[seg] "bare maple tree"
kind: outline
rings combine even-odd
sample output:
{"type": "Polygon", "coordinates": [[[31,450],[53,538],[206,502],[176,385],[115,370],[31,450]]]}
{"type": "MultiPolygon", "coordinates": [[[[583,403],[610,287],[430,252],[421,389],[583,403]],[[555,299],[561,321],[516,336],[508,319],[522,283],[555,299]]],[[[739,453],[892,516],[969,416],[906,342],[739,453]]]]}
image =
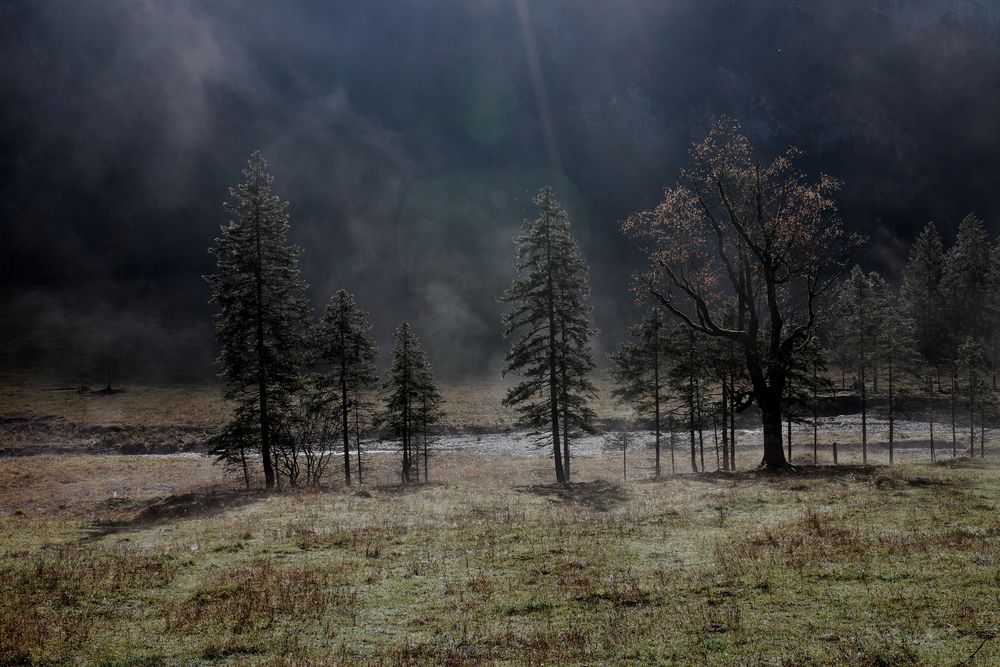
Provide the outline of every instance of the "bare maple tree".
{"type": "Polygon", "coordinates": [[[622,223],[624,233],[641,241],[649,266],[637,276],[636,290],[648,295],[693,331],[734,342],[745,361],[753,398],[760,410],[764,437],[763,467],[782,468],[789,466],[782,448],[782,399],[795,356],[804,350],[814,335],[822,313],[822,299],[843,273],[846,258],[859,239],[844,233],[832,196],[839,188],[839,182],[826,174],[811,182],[795,165],[799,152],[794,147],[767,163],[756,156],[736,121],[724,118],[715,124],[705,139],[691,148],[691,166],[681,171],[681,184],[665,190],[663,201],[653,209],[635,213],[622,223]],[[735,301],[736,317],[723,319],[726,298],[735,301]]]}

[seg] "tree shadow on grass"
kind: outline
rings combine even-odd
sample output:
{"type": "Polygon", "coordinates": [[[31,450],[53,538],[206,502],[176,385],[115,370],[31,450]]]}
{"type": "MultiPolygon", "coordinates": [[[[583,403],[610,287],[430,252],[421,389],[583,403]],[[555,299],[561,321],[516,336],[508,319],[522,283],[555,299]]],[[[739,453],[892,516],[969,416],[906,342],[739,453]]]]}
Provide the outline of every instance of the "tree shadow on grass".
{"type": "Polygon", "coordinates": [[[264,491],[227,490],[211,489],[206,491],[185,493],[173,495],[151,501],[132,518],[126,520],[97,524],[82,541],[91,541],[110,534],[145,529],[182,519],[203,518],[219,515],[227,511],[251,504],[271,494],[264,491]]]}
{"type": "Polygon", "coordinates": [[[946,487],[955,485],[946,479],[930,478],[912,474],[898,475],[892,473],[899,468],[885,464],[874,464],[864,465],[858,464],[828,465],[796,465],[785,470],[774,471],[766,469],[756,469],[733,472],[717,471],[684,475],[686,479],[713,484],[724,483],[792,483],[790,490],[806,490],[810,481],[832,481],[857,482],[866,481],[880,488],[927,487],[946,487]]]}
{"type": "Polygon", "coordinates": [[[604,513],[628,499],[627,491],[620,485],[611,483],[604,480],[596,480],[591,482],[586,482],[562,484],[543,484],[513,487],[519,492],[529,493],[550,499],[554,501],[574,504],[604,513]]]}

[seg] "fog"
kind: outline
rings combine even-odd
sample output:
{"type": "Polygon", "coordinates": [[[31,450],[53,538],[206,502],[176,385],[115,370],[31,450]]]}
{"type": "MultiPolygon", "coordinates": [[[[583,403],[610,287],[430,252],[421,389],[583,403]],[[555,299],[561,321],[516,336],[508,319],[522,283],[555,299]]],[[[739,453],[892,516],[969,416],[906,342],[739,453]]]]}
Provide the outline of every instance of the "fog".
{"type": "Polygon", "coordinates": [[[347,288],[370,312],[383,351],[397,322],[411,319],[441,373],[448,377],[496,372],[503,352],[497,298],[510,279],[514,236],[538,186],[550,182],[567,205],[592,270],[598,358],[636,314],[627,289],[639,255],[618,232],[617,220],[653,204],[685,162],[687,148],[722,113],[738,118],[764,154],[794,143],[804,149],[806,169],[831,173],[845,182],[839,201],[846,225],[872,237],[860,261],[897,276],[908,241],[932,218],[948,238],[966,212],[977,211],[993,232],[1000,207],[992,195],[1000,178],[1000,9],[987,0],[848,0],[831,4],[777,0],[637,0],[621,3],[515,0],[360,2],[196,2],[24,0],[4,3],[0,14],[0,199],[3,362],[9,368],[42,367],[81,381],[99,382],[109,349],[118,350],[121,377],[211,378],[214,353],[205,274],[213,268],[207,251],[225,218],[221,204],[252,149],[261,148],[271,164],[277,193],[291,202],[292,239],[305,248],[302,267],[318,309],[337,288],[347,288]]]}

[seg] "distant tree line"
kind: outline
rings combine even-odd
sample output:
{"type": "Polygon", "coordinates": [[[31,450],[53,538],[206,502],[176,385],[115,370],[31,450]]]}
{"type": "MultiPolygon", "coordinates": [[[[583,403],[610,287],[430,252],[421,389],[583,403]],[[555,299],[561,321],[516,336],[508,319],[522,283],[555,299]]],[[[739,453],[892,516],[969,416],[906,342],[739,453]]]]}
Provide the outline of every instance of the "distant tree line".
{"type": "Polygon", "coordinates": [[[314,322],[297,266],[301,250],[287,241],[289,222],[286,203],[272,192],[273,179],[260,152],[254,152],[243,172],[244,182],[230,190],[231,201],[224,206],[230,217],[211,251],[217,262],[217,273],[206,277],[219,310],[214,321],[220,346],[219,366],[227,397],[235,403],[234,415],[212,439],[212,452],[221,461],[240,470],[249,489],[252,476],[251,467],[260,462],[266,487],[319,484],[336,456],[341,456],[344,484],[363,481],[362,435],[374,429],[380,438],[399,440],[402,482],[420,480],[419,465],[422,452],[423,476],[427,479],[428,445],[435,426],[442,419],[442,400],[429,360],[407,323],[397,329],[391,366],[380,385],[375,370],[376,351],[366,314],[343,289],[333,295],[320,319],[314,322]]]}
{"type": "MultiPolygon", "coordinates": [[[[640,241],[649,263],[634,285],[639,302],[652,302],[646,314],[610,358],[610,374],[616,384],[615,395],[646,420],[654,433],[655,473],[660,475],[662,428],[687,431],[691,470],[735,469],[735,415],[753,405],[759,413],[765,442],[761,466],[781,469],[792,461],[792,422],[812,426],[812,462],[818,461],[818,411],[822,400],[852,395],[859,402],[862,461],[869,459],[869,415],[872,396],[878,398],[887,415],[889,462],[895,461],[896,423],[901,398],[925,400],[931,458],[936,458],[935,416],[945,400],[950,418],[950,450],[953,457],[963,453],[984,455],[987,428],[997,419],[997,374],[1000,353],[1000,243],[991,242],[982,221],[971,214],[961,222],[955,242],[947,251],[933,223],[928,224],[912,246],[900,289],[893,289],[881,275],[850,265],[849,258],[863,240],[844,231],[831,196],[840,185],[825,175],[811,182],[794,166],[798,153],[794,148],[768,163],[756,156],[735,122],[723,118],[691,152],[692,164],[656,208],[631,215],[622,225],[624,232],[640,241]],[[718,445],[717,464],[703,456],[706,431],[718,445]],[[832,365],[839,369],[839,383],[828,371],[832,365]],[[968,433],[965,445],[959,443],[959,429],[968,433]]],[[[833,462],[838,463],[837,443],[833,443],[833,462]]]]}
{"type": "MultiPolygon", "coordinates": [[[[691,164],[653,209],[637,212],[622,222],[622,231],[639,242],[647,261],[632,290],[646,312],[608,359],[614,397],[632,408],[651,433],[655,476],[677,472],[681,455],[693,472],[736,469],[738,415],[753,407],[763,432],[762,468],[785,469],[793,462],[793,423],[812,429],[812,463],[818,462],[819,413],[826,399],[857,400],[863,463],[869,460],[869,418],[873,397],[887,414],[889,461],[895,461],[896,422],[901,400],[924,402],[932,459],[942,438],[934,432],[935,414],[948,407],[951,454],[985,452],[986,429],[997,419],[997,379],[1000,351],[1000,244],[991,243],[982,221],[971,215],[961,222],[955,242],[947,250],[933,223],[927,225],[912,247],[899,290],[850,262],[862,239],[845,231],[832,198],[841,185],[825,174],[810,180],[796,165],[799,153],[793,148],[769,161],[757,155],[735,121],[721,119],[691,150],[691,164]],[[959,428],[968,429],[967,444],[959,445],[959,428]]],[[[318,483],[336,455],[341,457],[345,485],[362,479],[362,434],[370,430],[399,444],[401,482],[429,480],[429,444],[442,417],[443,400],[424,348],[407,322],[396,330],[391,362],[380,384],[375,371],[376,350],[366,315],[345,290],[334,294],[320,319],[313,322],[297,266],[300,249],[287,243],[288,207],[271,190],[272,180],[261,153],[254,153],[226,208],[231,218],[213,247],[219,271],[208,278],[216,304],[221,376],[236,407],[232,420],[216,435],[214,451],[220,459],[241,469],[249,486],[251,460],[260,460],[266,485],[318,483]]],[[[596,432],[589,272],[566,211],[547,185],[532,200],[537,212],[523,222],[516,240],[513,281],[504,294],[503,331],[510,343],[503,374],[516,376],[503,401],[551,458],[557,483],[572,481],[573,440],[596,432]]],[[[626,466],[631,435],[606,440],[626,466]]],[[[832,444],[833,463],[839,463],[837,443],[832,444]]]]}

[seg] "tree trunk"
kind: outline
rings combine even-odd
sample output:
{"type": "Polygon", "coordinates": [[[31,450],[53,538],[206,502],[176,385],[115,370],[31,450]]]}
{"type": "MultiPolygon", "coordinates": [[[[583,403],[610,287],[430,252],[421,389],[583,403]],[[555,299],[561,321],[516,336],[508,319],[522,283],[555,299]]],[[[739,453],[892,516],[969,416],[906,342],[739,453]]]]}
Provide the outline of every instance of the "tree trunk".
{"type": "Polygon", "coordinates": [[[360,420],[359,406],[356,402],[354,410],[355,410],[355,433],[356,447],[357,469],[357,476],[359,484],[363,484],[362,471],[362,460],[360,420]]]}
{"type": "Polygon", "coordinates": [[[564,420],[563,425],[562,440],[563,452],[564,482],[571,482],[570,448],[570,445],[568,433],[568,427],[566,421],[564,420]]]}
{"type": "Polygon", "coordinates": [[[689,371],[688,375],[689,385],[688,397],[689,417],[690,439],[690,450],[692,472],[698,473],[696,450],[695,425],[695,390],[694,386],[695,380],[693,367],[694,365],[694,337],[693,333],[689,332],[689,371]]]}
{"type": "Polygon", "coordinates": [[[702,399],[699,385],[696,396],[697,402],[698,441],[699,442],[700,464],[702,472],[706,472],[704,446],[704,420],[702,412],[702,399]]]}
{"type": "Polygon", "coordinates": [[[241,444],[240,449],[240,453],[242,469],[246,490],[249,491],[250,489],[250,481],[249,472],[246,459],[245,449],[241,444]]]}
{"type": "Polygon", "coordinates": [[[791,378],[789,377],[786,390],[788,399],[786,407],[787,435],[787,459],[790,464],[793,460],[792,451],[792,419],[791,414],[792,392],[792,387],[791,378]]]}
{"type": "Polygon", "coordinates": [[[934,433],[933,397],[933,376],[928,372],[927,383],[927,409],[929,429],[930,449],[930,453],[932,462],[936,460],[934,433]]]}
{"type": "Polygon", "coordinates": [[[736,418],[735,385],[735,377],[730,373],[730,388],[731,392],[730,409],[730,470],[735,472],[736,470],[736,418]]]}
{"type": "Polygon", "coordinates": [[[655,440],[655,478],[659,479],[661,472],[661,418],[660,395],[659,360],[659,340],[657,337],[656,342],[656,348],[654,352],[654,418],[655,440]]]}
{"type": "Polygon", "coordinates": [[[428,456],[427,429],[426,421],[422,432],[423,442],[424,473],[424,482],[426,483],[429,481],[428,456]]]}
{"type": "Polygon", "coordinates": [[[818,417],[817,374],[816,366],[814,363],[813,374],[813,378],[814,382],[813,387],[813,403],[812,407],[813,425],[813,453],[814,465],[818,465],[818,417]]]}
{"type": "Polygon", "coordinates": [[[695,410],[693,396],[693,388],[690,393],[689,408],[689,423],[690,445],[690,455],[692,472],[698,473],[696,446],[695,421],[695,410]]]}
{"type": "Polygon", "coordinates": [[[867,451],[867,400],[865,370],[865,365],[863,362],[861,366],[860,383],[861,415],[862,419],[862,444],[863,464],[867,465],[868,460],[867,451]]]}
{"type": "MultiPolygon", "coordinates": [[[[558,391],[556,360],[556,324],[554,303],[555,297],[552,270],[551,237],[551,225],[546,212],[546,234],[547,292],[549,387],[550,416],[552,433],[554,466],[557,482],[562,483],[566,481],[563,467],[562,454],[560,447],[560,441],[558,391]]],[[[548,206],[546,201],[546,211],[548,206]]]]}
{"type": "Polygon", "coordinates": [[[761,466],[771,469],[785,469],[789,467],[782,444],[782,436],[783,424],[779,395],[778,399],[769,397],[764,400],[757,400],[761,411],[764,445],[764,453],[761,466]]]}
{"type": "Polygon", "coordinates": [[[975,394],[975,387],[976,381],[974,371],[970,362],[969,381],[969,406],[970,428],[970,443],[969,456],[973,459],[975,452],[975,430],[974,411],[976,395],[975,394]]]}
{"type": "Polygon", "coordinates": [[[723,470],[728,471],[730,467],[729,464],[728,438],[729,425],[728,424],[729,415],[728,402],[728,390],[726,380],[724,375],[722,383],[721,405],[722,427],[722,466],[723,470]]]}
{"type": "Polygon", "coordinates": [[[957,458],[957,429],[956,424],[957,402],[957,370],[953,366],[952,373],[951,408],[951,425],[953,445],[953,458],[957,458]]]}
{"type": "Polygon", "coordinates": [[[346,329],[345,314],[342,310],[340,316],[340,378],[343,445],[345,485],[350,487],[352,483],[351,476],[349,430],[348,396],[347,383],[345,327],[346,329]]]}
{"type": "Polygon", "coordinates": [[[893,361],[890,357],[887,368],[888,396],[889,439],[889,462],[891,466],[894,462],[894,388],[893,365],[893,361]]]}
{"type": "Polygon", "coordinates": [[[670,450],[671,472],[672,477],[676,475],[675,458],[675,432],[673,422],[669,421],[669,438],[670,450]]]}
{"type": "Polygon", "coordinates": [[[627,483],[627,440],[623,438],[622,443],[623,465],[623,481],[627,483]]]}
{"type": "Polygon", "coordinates": [[[261,238],[259,204],[255,204],[255,233],[256,253],[255,262],[256,316],[256,342],[257,366],[261,438],[261,452],[266,488],[274,488],[275,480],[270,437],[270,422],[268,410],[268,395],[265,366],[265,351],[263,315],[262,243],[261,238]]]}
{"type": "Polygon", "coordinates": [[[715,453],[716,455],[717,471],[722,471],[722,465],[720,451],[718,429],[718,421],[717,414],[713,412],[713,438],[715,453]]]}
{"type": "Polygon", "coordinates": [[[412,462],[410,452],[410,437],[409,428],[410,424],[409,409],[409,367],[408,344],[407,339],[404,335],[403,340],[403,355],[404,359],[403,372],[403,384],[402,389],[403,401],[402,432],[403,464],[402,477],[404,483],[409,483],[411,480],[410,470],[412,462]]]}

